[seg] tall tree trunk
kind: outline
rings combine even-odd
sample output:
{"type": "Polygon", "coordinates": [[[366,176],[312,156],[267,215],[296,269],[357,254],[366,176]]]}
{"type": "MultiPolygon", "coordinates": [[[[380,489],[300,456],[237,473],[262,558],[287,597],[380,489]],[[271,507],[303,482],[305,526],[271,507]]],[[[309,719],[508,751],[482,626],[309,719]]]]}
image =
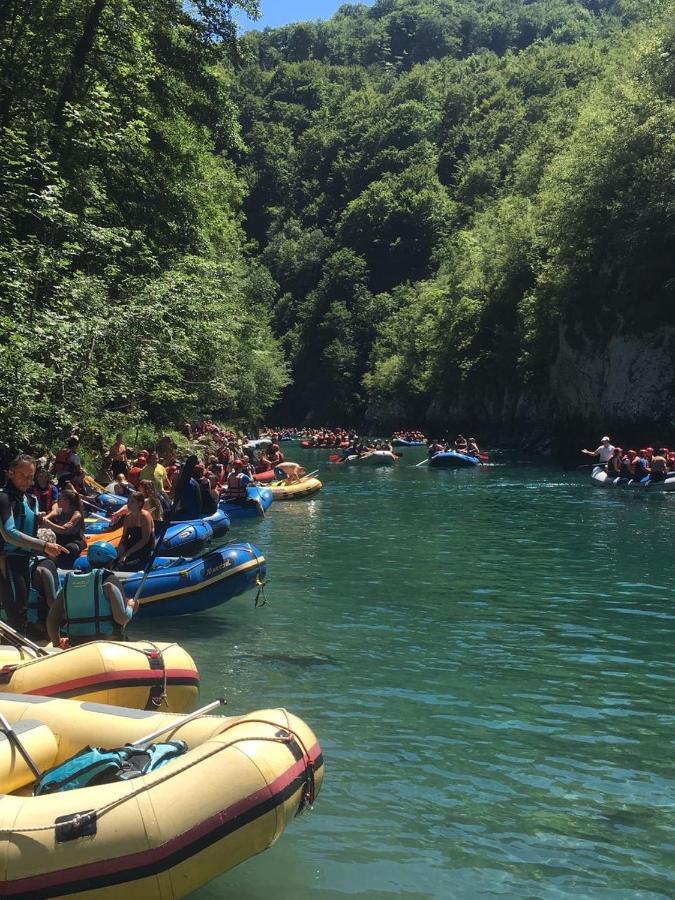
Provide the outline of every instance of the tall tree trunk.
{"type": "Polygon", "coordinates": [[[62,124],[66,104],[72,101],[75,96],[78,80],[85,66],[94,43],[100,22],[107,0],[94,0],[86,19],[83,31],[74,48],[68,71],[65,77],[56,105],[53,119],[54,125],[58,126],[62,124]]]}

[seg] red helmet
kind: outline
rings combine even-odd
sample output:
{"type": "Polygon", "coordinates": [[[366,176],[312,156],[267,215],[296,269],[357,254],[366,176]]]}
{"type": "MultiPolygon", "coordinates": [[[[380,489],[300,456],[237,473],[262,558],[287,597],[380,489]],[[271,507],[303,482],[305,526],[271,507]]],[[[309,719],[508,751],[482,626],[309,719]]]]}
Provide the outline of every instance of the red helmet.
{"type": "Polygon", "coordinates": [[[238,458],[234,460],[233,465],[236,468],[241,468],[245,465],[244,464],[243,460],[238,458]]]}
{"type": "Polygon", "coordinates": [[[632,449],[631,449],[627,451],[629,457],[633,458],[638,455],[636,450],[632,449]]]}
{"type": "Polygon", "coordinates": [[[615,447],[614,451],[614,455],[620,455],[624,452],[622,447],[615,447]]]}
{"type": "Polygon", "coordinates": [[[137,462],[141,462],[146,463],[148,458],[146,454],[144,453],[139,453],[137,457],[137,462]]]}

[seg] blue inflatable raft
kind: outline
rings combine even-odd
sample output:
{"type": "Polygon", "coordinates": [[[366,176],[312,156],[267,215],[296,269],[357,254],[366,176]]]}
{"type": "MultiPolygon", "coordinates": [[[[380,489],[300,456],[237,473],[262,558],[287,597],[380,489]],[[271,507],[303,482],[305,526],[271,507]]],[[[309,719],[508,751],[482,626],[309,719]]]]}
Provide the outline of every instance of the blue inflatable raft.
{"type": "Polygon", "coordinates": [[[413,441],[407,440],[400,438],[394,438],[391,442],[392,446],[399,447],[420,447],[428,445],[426,441],[413,441]]]}
{"type": "Polygon", "coordinates": [[[248,500],[244,502],[221,500],[219,505],[219,509],[225,512],[231,519],[238,518],[248,518],[263,517],[269,508],[273,500],[273,493],[269,488],[257,486],[251,486],[247,488],[248,500]]]}
{"type": "MultiPolygon", "coordinates": [[[[158,557],[142,588],[138,615],[143,618],[183,615],[198,612],[218,606],[247,591],[259,587],[266,573],[266,564],[264,556],[258,548],[248,543],[233,543],[217,548],[195,559],[158,557]]],[[[143,578],[143,572],[133,573],[115,573],[123,583],[126,596],[133,599],[143,578]]]]}
{"type": "MultiPolygon", "coordinates": [[[[168,526],[160,546],[160,552],[173,555],[180,554],[187,556],[194,556],[201,552],[212,538],[219,538],[225,535],[229,529],[230,523],[229,516],[222,510],[218,510],[213,515],[205,518],[174,523],[168,526]]],[[[89,535],[105,535],[110,529],[110,520],[106,517],[96,517],[94,521],[87,522],[85,533],[89,535]]]]}
{"type": "Polygon", "coordinates": [[[480,465],[480,458],[450,450],[437,453],[429,460],[429,467],[447,468],[474,467],[480,465]]]}

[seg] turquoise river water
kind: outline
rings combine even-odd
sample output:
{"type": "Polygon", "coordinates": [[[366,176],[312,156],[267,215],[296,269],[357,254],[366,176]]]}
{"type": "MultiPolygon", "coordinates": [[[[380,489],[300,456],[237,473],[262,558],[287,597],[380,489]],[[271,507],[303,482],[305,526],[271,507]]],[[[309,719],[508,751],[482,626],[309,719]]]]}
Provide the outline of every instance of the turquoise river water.
{"type": "Polygon", "coordinates": [[[194,619],[165,620],[155,638],[180,639],[197,660],[202,676],[202,702],[225,694],[230,715],[281,705],[304,717],[320,738],[326,759],[325,784],[313,810],[296,820],[273,848],[205,886],[193,897],[256,900],[513,897],[524,898],[662,898],[675,896],[675,770],[675,615],[672,591],[675,496],[636,497],[590,486],[590,469],[573,472],[506,454],[495,454],[495,465],[477,470],[441,471],[414,467],[424,454],[409,449],[394,469],[330,466],[327,453],[307,452],[289,443],[286,457],[320,469],[325,488],[314,500],[274,504],[265,521],[235,524],[229,538],[253,541],[268,558],[268,606],[254,610],[250,594],[194,619]]]}

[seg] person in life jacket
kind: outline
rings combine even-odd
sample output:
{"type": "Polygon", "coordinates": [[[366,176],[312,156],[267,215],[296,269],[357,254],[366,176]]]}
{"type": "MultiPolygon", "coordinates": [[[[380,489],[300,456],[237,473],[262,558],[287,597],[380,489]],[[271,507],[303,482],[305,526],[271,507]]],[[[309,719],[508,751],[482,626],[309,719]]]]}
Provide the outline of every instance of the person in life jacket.
{"type": "Polygon", "coordinates": [[[52,467],[52,472],[59,478],[64,475],[74,473],[77,467],[81,467],[81,459],[77,451],[79,444],[79,437],[74,435],[69,440],[66,447],[58,450],[52,467]]]}
{"type": "Polygon", "coordinates": [[[85,548],[86,544],[84,537],[85,533],[84,514],[82,502],[79,494],[71,490],[63,490],[60,495],[57,507],[44,517],[44,524],[55,532],[57,543],[67,551],[69,555],[61,560],[63,568],[71,569],[76,559],[85,548]]]}
{"type": "Polygon", "coordinates": [[[31,581],[31,563],[39,555],[45,555],[53,559],[69,552],[53,541],[42,540],[37,537],[39,514],[36,498],[26,493],[33,483],[36,469],[35,459],[27,455],[20,455],[10,463],[7,474],[7,481],[0,491],[0,603],[11,626],[22,631],[25,627],[28,597],[31,581]]]}
{"type": "Polygon", "coordinates": [[[58,500],[59,490],[57,486],[51,483],[49,474],[45,468],[40,468],[36,471],[34,483],[28,492],[36,498],[38,505],[38,511],[45,513],[49,513],[52,509],[58,500]]]}
{"type": "Polygon", "coordinates": [[[227,501],[246,502],[248,498],[247,488],[252,482],[251,478],[244,470],[244,461],[238,458],[234,460],[233,466],[233,470],[227,477],[225,485],[225,498],[227,501]]]}
{"type": "Polygon", "coordinates": [[[90,545],[87,556],[88,564],[66,574],[61,588],[47,618],[47,632],[54,646],[61,646],[60,628],[64,630],[72,646],[94,640],[123,640],[125,627],[138,609],[138,601],[126,599],[122,584],[110,568],[117,558],[117,551],[111,543],[103,541],[90,545]],[[90,567],[89,571],[81,570],[90,567]]]}

